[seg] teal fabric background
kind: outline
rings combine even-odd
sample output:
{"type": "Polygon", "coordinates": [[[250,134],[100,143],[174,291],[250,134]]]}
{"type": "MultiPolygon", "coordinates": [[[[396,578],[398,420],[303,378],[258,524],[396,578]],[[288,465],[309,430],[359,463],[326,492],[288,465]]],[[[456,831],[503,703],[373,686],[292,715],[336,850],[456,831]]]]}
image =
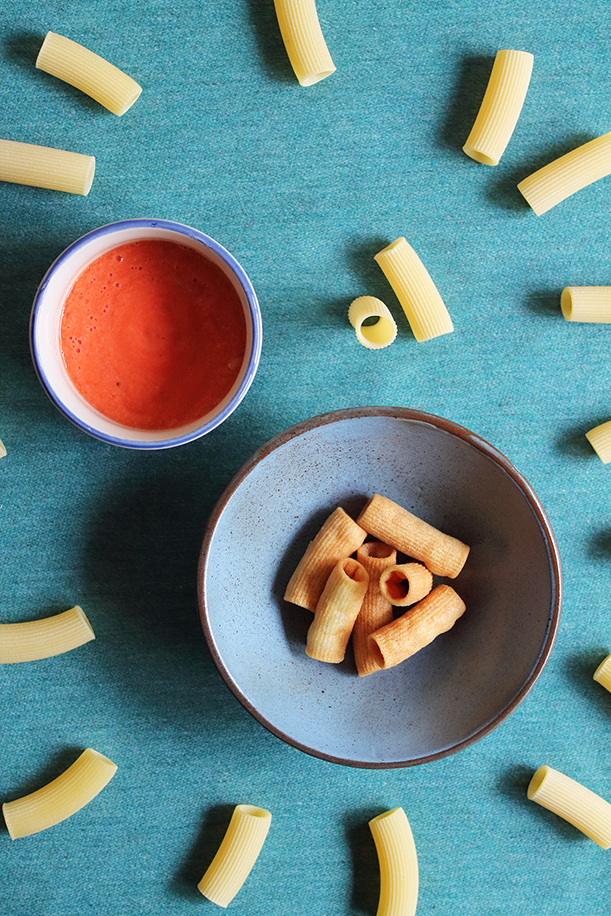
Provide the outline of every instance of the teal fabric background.
{"type": "Polygon", "coordinates": [[[195,889],[238,802],[259,804],[273,811],[272,830],[254,872],[229,910],[245,916],[376,914],[379,870],[366,821],[386,808],[403,805],[412,825],[422,874],[418,914],[603,916],[611,893],[608,854],[561,820],[525,800],[533,769],[545,762],[611,799],[610,696],[591,679],[597,663],[611,650],[609,474],[583,437],[586,430],[611,417],[609,327],[566,323],[558,306],[564,285],[609,285],[610,177],[537,218],[515,189],[518,181],[558,155],[611,129],[610,8],[606,0],[488,0],[318,0],[319,19],[338,72],[311,89],[298,86],[284,52],[271,0],[122,0],[37,3],[11,0],[0,14],[0,137],[95,154],[97,174],[88,198],[8,184],[0,185],[0,435],[9,452],[1,463],[0,593],[6,622],[43,617],[80,603],[92,622],[97,641],[61,657],[2,669],[0,801],[17,798],[57,776],[89,745],[118,763],[118,774],[90,806],[52,830],[14,842],[0,830],[1,912],[10,916],[214,913],[195,889]],[[206,648],[197,616],[196,568],[201,538],[211,509],[233,474],[258,446],[294,423],[336,408],[371,404],[417,407],[465,425],[503,451],[536,489],[552,521],[564,563],[565,603],[556,647],[542,677],[521,707],[495,732],[460,754],[417,769],[356,771],[308,757],[271,736],[240,706],[221,681],[206,648]],[[142,216],[175,219],[206,232],[231,251],[246,268],[261,301],[265,339],[259,373],[245,401],[224,425],[203,439],[173,451],[142,454],[106,446],[80,433],[51,406],[34,375],[28,348],[28,315],[37,285],[54,258],[77,237],[112,220],[142,216]],[[536,57],[531,85],[515,135],[497,169],[478,165],[461,153],[499,48],[527,49],[536,57]],[[33,66],[48,29],[70,37],[114,62],[142,84],[143,95],[121,119],[33,66]],[[372,255],[403,234],[425,262],[455,321],[454,334],[418,345],[372,255]],[[350,300],[366,293],[386,300],[400,327],[396,344],[373,353],[360,347],[346,317],[350,300]]]}

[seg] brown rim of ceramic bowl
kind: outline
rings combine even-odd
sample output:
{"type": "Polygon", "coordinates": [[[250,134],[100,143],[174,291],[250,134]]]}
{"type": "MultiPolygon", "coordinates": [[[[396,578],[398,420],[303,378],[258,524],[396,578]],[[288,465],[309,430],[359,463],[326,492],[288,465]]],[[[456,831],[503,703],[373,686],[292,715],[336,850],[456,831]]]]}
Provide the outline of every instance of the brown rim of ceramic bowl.
{"type": "Polygon", "coordinates": [[[230,690],[251,715],[270,732],[286,743],[309,755],[337,764],[366,769],[395,769],[424,764],[450,756],[475,743],[498,727],[522,702],[538,680],[548,660],[554,645],[559,625],[562,602],[562,577],[559,550],[547,515],[538,497],[528,482],[506,457],[488,442],[460,425],[441,417],[413,409],[399,407],[370,406],[355,408],[347,408],[313,417],[282,432],[258,449],[236,473],[215,505],[205,530],[198,567],[198,598],[200,618],[207,644],[217,669],[230,690]],[[217,651],[208,624],[203,596],[203,581],[205,561],[213,533],[220,516],[234,492],[255,466],[272,452],[292,439],[316,428],[339,421],[366,417],[379,417],[418,421],[431,424],[463,440],[488,456],[504,470],[525,495],[544,533],[549,549],[554,597],[548,632],[540,651],[538,660],[529,678],[516,696],[494,719],[465,740],[433,754],[405,761],[377,762],[364,762],[335,757],[298,742],[274,726],[246,699],[229,675],[217,651]]]}

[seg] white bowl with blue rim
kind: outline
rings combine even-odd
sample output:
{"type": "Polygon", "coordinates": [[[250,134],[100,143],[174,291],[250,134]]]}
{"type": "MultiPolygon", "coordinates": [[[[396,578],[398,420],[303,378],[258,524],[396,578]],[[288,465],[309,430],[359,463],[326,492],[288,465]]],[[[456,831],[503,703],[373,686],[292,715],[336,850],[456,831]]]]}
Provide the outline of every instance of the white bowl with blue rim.
{"type": "Polygon", "coordinates": [[[112,223],[93,230],[71,244],[54,262],[45,275],[35,295],[30,322],[30,347],[35,368],[44,390],[61,413],[86,433],[109,444],[136,449],[156,449],[173,447],[187,443],[207,434],[229,417],[246,395],[257,371],[262,346],[262,320],[256,293],[245,271],[231,253],[213,239],[198,230],[173,221],[138,218],[112,223]],[[231,281],[243,307],[247,333],[245,354],[236,381],[226,396],[211,412],[180,428],[160,430],[143,430],[124,426],[106,417],[89,404],[77,390],[69,377],[62,357],[60,331],[64,302],[76,279],[92,261],[119,245],[145,239],[167,240],[198,250],[222,270],[231,281]]]}

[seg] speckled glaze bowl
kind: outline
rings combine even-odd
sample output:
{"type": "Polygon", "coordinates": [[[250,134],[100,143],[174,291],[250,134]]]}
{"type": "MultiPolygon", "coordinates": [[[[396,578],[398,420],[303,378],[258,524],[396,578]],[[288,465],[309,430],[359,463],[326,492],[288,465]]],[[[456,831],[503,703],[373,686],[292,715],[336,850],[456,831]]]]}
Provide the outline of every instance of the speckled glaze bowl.
{"type": "Polygon", "coordinates": [[[561,604],[561,566],[555,539],[543,507],[529,484],[505,457],[480,437],[445,419],[403,408],[367,407],[344,410],[314,418],[279,435],[256,452],[231,481],[212,514],[204,537],[199,568],[199,597],[202,624],[211,654],[226,684],[249,711],[274,734],[295,747],[326,760],[357,767],[390,768],[425,763],[456,752],[487,735],[515,709],[533,687],[550,655],[559,623],[561,604]],[[468,607],[454,628],[398,667],[359,679],[350,649],[341,665],[323,664],[306,657],[304,649],[312,613],[283,601],[285,586],[307,545],[330,512],[339,504],[354,517],[374,491],[389,497],[430,523],[469,544],[472,550],[462,573],[451,583],[468,607]]]}

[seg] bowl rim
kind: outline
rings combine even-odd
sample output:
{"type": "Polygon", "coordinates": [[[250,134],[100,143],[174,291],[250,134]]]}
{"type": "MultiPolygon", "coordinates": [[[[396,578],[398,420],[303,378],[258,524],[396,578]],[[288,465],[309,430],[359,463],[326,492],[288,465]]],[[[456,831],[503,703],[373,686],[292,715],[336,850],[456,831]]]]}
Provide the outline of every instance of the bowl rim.
{"type": "Polygon", "coordinates": [[[140,450],[154,450],[175,447],[202,437],[220,425],[240,404],[252,384],[258,368],[262,346],[262,317],[256,293],[248,276],[234,256],[214,239],[199,230],[173,220],[145,218],[133,218],[113,222],[94,229],[81,236],[64,249],[48,268],[36,291],[30,315],[29,332],[30,351],[35,370],[43,389],[56,408],[79,429],[99,440],[116,446],[140,450]],[[205,423],[183,435],[143,441],[129,438],[129,428],[125,427],[127,436],[121,437],[103,432],[74,414],[57,395],[44,370],[35,335],[36,324],[47,288],[54,271],[93,240],[124,229],[145,229],[158,228],[185,236],[199,242],[212,251],[227,264],[242,288],[246,297],[252,325],[252,345],[245,374],[235,394],[222,410],[205,423]]]}
{"type": "Polygon", "coordinates": [[[269,731],[286,743],[311,756],[341,765],[367,769],[393,769],[413,766],[435,761],[452,755],[475,743],[498,727],[522,702],[537,682],[552,652],[560,622],[563,589],[560,553],[549,519],[539,498],[532,487],[506,456],[484,439],[453,421],[415,409],[384,406],[366,406],[341,409],[310,418],[285,430],[257,449],[235,474],[213,508],[205,529],[199,559],[197,580],[199,615],[208,648],[218,671],[231,691],[250,714],[269,731]],[[345,420],[361,418],[386,418],[417,421],[430,424],[461,439],[485,454],[504,470],[523,493],[536,517],[548,546],[553,598],[546,635],[539,652],[537,662],[528,679],[510,703],[489,722],[472,735],[450,747],[425,756],[404,761],[358,761],[335,756],[308,746],[286,734],[263,716],[244,695],[227,670],[217,650],[207,616],[205,604],[204,578],[208,553],[216,527],[229,500],[254,467],[276,450],[291,440],[319,427],[345,420]]]}

